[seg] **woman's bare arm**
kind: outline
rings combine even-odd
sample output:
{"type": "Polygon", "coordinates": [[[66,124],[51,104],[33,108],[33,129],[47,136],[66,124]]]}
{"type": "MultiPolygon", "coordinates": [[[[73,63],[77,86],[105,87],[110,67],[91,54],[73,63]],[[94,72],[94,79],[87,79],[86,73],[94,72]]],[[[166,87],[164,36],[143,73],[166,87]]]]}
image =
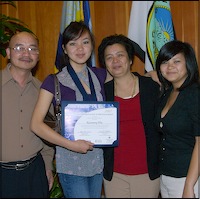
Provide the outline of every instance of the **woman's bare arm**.
{"type": "Polygon", "coordinates": [[[49,142],[54,144],[68,149],[76,152],[83,153],[87,153],[88,150],[92,150],[93,148],[93,143],[83,140],[71,141],[65,138],[57,132],[52,129],[46,124],[44,123],[44,119],[47,113],[53,98],[53,94],[43,89],[40,89],[39,97],[34,110],[33,113],[30,127],[32,131],[40,137],[49,142]]]}
{"type": "Polygon", "coordinates": [[[200,169],[199,167],[200,163],[199,156],[200,144],[200,137],[196,137],[196,140],[192,155],[188,172],[186,179],[183,193],[182,197],[185,198],[193,198],[195,197],[194,192],[194,187],[200,175],[200,169]]]}

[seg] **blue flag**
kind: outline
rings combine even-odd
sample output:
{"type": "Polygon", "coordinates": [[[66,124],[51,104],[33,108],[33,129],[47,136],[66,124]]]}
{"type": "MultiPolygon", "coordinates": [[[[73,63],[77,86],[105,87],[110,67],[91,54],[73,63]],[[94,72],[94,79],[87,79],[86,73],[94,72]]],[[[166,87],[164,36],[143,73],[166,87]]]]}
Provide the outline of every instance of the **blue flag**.
{"type": "Polygon", "coordinates": [[[89,2],[87,1],[63,1],[62,16],[61,20],[61,24],[58,42],[57,49],[55,64],[55,68],[54,72],[56,73],[61,66],[61,58],[63,53],[62,44],[62,34],[65,28],[73,21],[79,21],[81,20],[85,22],[88,26],[92,32],[92,28],[90,14],[89,2]]]}
{"type": "MultiPolygon", "coordinates": [[[[89,1],[83,1],[83,12],[84,20],[85,24],[89,27],[91,32],[92,32],[92,25],[90,13],[90,8],[89,1]]],[[[91,57],[91,66],[96,66],[95,55],[93,50],[93,53],[91,57]]]]}
{"type": "Polygon", "coordinates": [[[136,53],[145,64],[145,70],[148,72],[155,69],[155,62],[159,51],[162,46],[166,43],[170,41],[175,39],[175,33],[173,24],[172,19],[170,7],[170,1],[133,1],[132,4],[130,19],[129,24],[128,37],[134,41],[136,46],[136,53]]]}

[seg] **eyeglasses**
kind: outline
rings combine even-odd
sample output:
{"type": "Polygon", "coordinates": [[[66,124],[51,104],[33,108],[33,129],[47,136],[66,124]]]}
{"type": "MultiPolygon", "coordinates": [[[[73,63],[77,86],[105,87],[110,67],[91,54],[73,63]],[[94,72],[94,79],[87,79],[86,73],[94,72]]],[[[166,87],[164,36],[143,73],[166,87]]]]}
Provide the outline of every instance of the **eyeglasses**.
{"type": "Polygon", "coordinates": [[[16,52],[21,54],[25,52],[27,49],[29,53],[33,55],[38,55],[39,53],[39,49],[34,47],[30,47],[26,48],[21,46],[17,46],[17,47],[10,48],[12,49],[16,52]]]}

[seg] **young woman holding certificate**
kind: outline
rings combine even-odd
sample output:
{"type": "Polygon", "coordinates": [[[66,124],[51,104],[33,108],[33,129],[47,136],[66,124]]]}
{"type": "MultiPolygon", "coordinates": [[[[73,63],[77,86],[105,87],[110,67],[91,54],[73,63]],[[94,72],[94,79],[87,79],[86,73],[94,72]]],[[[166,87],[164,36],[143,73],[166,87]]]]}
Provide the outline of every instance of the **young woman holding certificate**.
{"type": "MultiPolygon", "coordinates": [[[[56,104],[54,96],[55,94],[54,79],[54,75],[49,75],[44,81],[41,87],[39,97],[32,118],[31,128],[37,135],[51,143],[56,144],[56,168],[63,191],[66,198],[100,198],[102,186],[104,161],[103,160],[103,150],[100,148],[93,147],[93,143],[83,140],[71,141],[65,138],[49,127],[43,122],[45,116],[51,103],[56,104]]],[[[76,101],[101,101],[105,100],[104,91],[103,86],[107,76],[106,70],[104,69],[93,67],[89,67],[88,63],[94,48],[94,39],[88,27],[82,22],[71,22],[68,27],[64,30],[62,44],[65,61],[63,67],[57,75],[59,81],[61,92],[61,100],[76,101]]]]}

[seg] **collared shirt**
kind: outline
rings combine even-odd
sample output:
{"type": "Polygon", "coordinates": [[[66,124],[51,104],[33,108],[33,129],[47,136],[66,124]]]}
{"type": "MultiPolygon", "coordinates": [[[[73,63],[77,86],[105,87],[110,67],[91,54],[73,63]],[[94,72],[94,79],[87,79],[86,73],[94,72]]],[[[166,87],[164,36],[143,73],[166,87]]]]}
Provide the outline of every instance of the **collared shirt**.
{"type": "Polygon", "coordinates": [[[30,130],[30,123],[32,115],[38,96],[41,82],[30,74],[26,86],[22,89],[19,85],[13,78],[10,72],[11,63],[10,62],[4,70],[3,69],[1,74],[2,80],[2,133],[1,139],[2,147],[2,154],[0,158],[0,162],[8,162],[25,160],[29,159],[35,156],[40,150],[45,162],[46,169],[52,169],[52,163],[54,152],[53,148],[46,146],[39,137],[30,130]]]}

